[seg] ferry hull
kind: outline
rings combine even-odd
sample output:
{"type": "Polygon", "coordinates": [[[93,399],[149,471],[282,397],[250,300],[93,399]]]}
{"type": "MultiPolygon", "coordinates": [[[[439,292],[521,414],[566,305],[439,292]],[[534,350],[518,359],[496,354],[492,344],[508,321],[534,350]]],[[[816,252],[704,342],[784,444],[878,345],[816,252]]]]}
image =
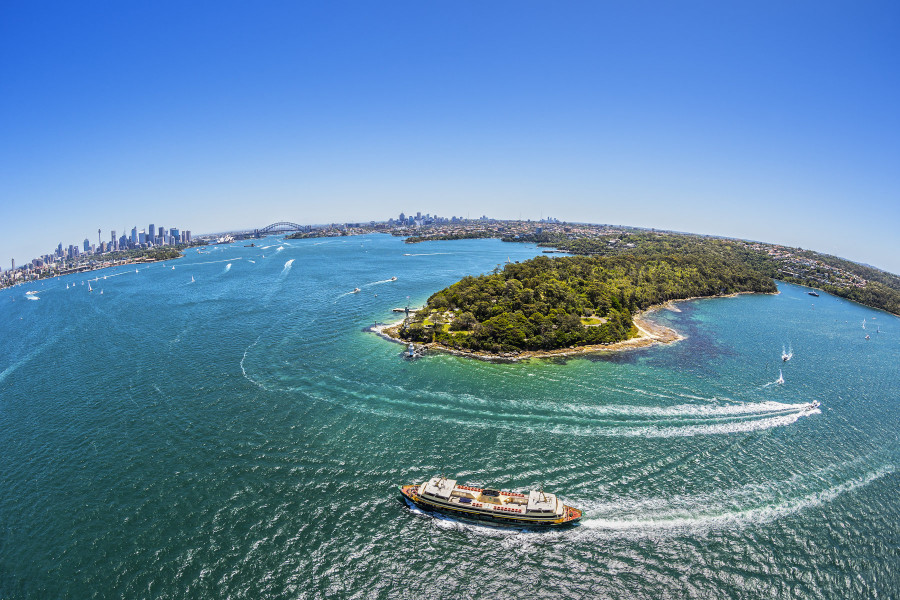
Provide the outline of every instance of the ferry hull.
{"type": "Polygon", "coordinates": [[[412,485],[399,486],[402,496],[409,503],[427,512],[443,514],[461,520],[489,524],[502,527],[531,528],[562,528],[574,526],[579,522],[582,516],[581,510],[566,506],[566,511],[562,518],[548,519],[539,519],[524,517],[517,517],[510,515],[491,514],[476,510],[459,509],[437,503],[421,497],[417,493],[418,486],[412,485]]]}

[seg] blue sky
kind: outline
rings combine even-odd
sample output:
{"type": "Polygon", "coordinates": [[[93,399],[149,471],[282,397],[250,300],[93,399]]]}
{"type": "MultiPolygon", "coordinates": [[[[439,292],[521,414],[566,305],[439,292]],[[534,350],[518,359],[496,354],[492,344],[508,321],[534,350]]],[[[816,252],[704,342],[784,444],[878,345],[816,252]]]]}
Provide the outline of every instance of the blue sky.
{"type": "Polygon", "coordinates": [[[739,237],[816,249],[900,273],[900,5],[895,2],[330,2],[9,2],[0,4],[0,252],[4,269],[68,243],[154,223],[201,233],[288,220],[303,223],[379,220],[409,212],[613,223],[739,237]]]}

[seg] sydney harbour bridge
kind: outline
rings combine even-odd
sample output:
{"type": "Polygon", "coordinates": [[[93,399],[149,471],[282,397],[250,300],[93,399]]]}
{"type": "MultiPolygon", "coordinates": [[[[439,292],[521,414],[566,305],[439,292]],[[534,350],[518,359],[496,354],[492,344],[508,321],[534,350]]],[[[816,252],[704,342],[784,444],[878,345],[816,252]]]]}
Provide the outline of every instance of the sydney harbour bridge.
{"type": "Polygon", "coordinates": [[[238,239],[257,238],[276,233],[306,231],[310,230],[310,226],[305,226],[290,222],[281,221],[260,228],[227,232],[231,235],[238,239]]]}

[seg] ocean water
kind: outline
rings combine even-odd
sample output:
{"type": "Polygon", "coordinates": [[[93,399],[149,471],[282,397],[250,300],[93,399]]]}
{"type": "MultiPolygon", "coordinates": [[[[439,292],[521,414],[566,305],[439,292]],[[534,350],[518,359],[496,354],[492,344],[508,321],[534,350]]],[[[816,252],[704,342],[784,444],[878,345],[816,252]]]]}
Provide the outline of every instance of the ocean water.
{"type": "Polygon", "coordinates": [[[397,237],[371,236],[314,240],[262,239],[257,247],[217,246],[165,263],[93,272],[0,291],[0,598],[405,598],[419,596],[478,598],[900,598],[900,375],[900,319],[795,285],[779,284],[780,294],[688,301],[653,316],[687,337],[670,345],[589,358],[497,364],[439,355],[404,361],[401,347],[365,331],[369,325],[394,319],[390,308],[421,304],[430,294],[462,277],[540,254],[535,246],[476,240],[405,245],[397,237]],[[469,483],[523,490],[541,486],[586,511],[582,525],[563,531],[504,530],[431,516],[404,505],[395,487],[442,472],[469,483]],[[27,300],[27,289],[39,289],[39,300],[27,300]]]}

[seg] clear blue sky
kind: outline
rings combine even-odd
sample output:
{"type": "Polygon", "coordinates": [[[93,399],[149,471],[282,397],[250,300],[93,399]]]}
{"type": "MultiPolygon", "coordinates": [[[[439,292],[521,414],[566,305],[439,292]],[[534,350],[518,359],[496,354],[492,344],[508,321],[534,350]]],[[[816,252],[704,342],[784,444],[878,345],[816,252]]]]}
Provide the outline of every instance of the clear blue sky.
{"type": "Polygon", "coordinates": [[[598,222],[660,228],[755,239],[824,251],[900,273],[900,2],[524,2],[34,2],[10,0],[0,4],[0,252],[4,269],[64,244],[152,223],[201,233],[288,220],[303,223],[382,219],[409,212],[598,222]]]}

